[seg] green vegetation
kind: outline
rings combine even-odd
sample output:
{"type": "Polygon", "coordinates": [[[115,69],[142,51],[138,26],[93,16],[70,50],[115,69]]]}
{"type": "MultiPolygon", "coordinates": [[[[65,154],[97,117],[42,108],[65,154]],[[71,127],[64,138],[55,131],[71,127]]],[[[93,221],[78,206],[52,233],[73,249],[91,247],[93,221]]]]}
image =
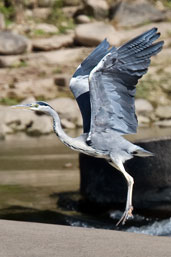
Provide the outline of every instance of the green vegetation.
{"type": "Polygon", "coordinates": [[[14,20],[15,15],[16,11],[15,13],[15,9],[12,5],[8,7],[4,7],[6,6],[3,4],[4,3],[0,1],[0,13],[2,13],[4,15],[5,19],[6,26],[7,26],[12,23],[13,18],[14,20]]]}
{"type": "Polygon", "coordinates": [[[26,61],[24,60],[20,60],[20,62],[15,64],[13,64],[11,68],[18,68],[27,67],[28,65],[26,61]]]}
{"type": "Polygon", "coordinates": [[[5,97],[7,98],[1,98],[0,100],[0,104],[5,105],[15,105],[19,103],[20,102],[16,99],[12,98],[5,97]]]}
{"type": "Polygon", "coordinates": [[[51,13],[48,17],[46,21],[48,23],[53,24],[58,27],[60,33],[64,33],[69,29],[74,29],[75,25],[73,19],[71,18],[66,17],[62,10],[63,5],[63,1],[61,0],[56,0],[53,5],[51,13]]]}
{"type": "Polygon", "coordinates": [[[37,29],[33,31],[34,36],[44,36],[46,34],[43,30],[39,29],[37,29]]]}
{"type": "Polygon", "coordinates": [[[171,8],[171,0],[165,0],[163,1],[162,1],[165,7],[166,6],[167,8],[171,8]]]}

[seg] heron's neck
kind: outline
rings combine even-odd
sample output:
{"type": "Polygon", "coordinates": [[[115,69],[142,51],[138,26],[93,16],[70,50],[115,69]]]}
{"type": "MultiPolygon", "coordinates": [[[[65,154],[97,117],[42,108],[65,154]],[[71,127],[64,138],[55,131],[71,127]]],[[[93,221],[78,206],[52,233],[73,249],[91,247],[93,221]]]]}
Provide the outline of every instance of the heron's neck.
{"type": "Polygon", "coordinates": [[[92,147],[87,145],[86,142],[87,135],[83,134],[82,136],[75,138],[70,137],[66,134],[62,128],[60,120],[58,115],[55,110],[51,110],[49,114],[52,116],[53,120],[53,127],[54,131],[61,141],[66,145],[72,149],[77,151],[85,153],[91,155],[95,156],[95,151],[92,147]]]}
{"type": "Polygon", "coordinates": [[[51,115],[53,119],[53,127],[54,131],[61,141],[68,146],[71,147],[71,145],[73,145],[75,140],[67,135],[62,128],[59,116],[58,115],[53,109],[51,112],[51,115]]]}

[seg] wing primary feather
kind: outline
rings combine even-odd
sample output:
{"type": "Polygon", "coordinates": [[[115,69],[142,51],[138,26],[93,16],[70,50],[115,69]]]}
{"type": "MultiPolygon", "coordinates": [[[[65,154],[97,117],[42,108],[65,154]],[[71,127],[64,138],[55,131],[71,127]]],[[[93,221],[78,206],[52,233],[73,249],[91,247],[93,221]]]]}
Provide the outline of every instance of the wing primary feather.
{"type": "MultiPolygon", "coordinates": [[[[106,55],[91,72],[89,76],[91,109],[91,121],[89,137],[93,144],[97,133],[102,133],[111,130],[123,134],[130,134],[135,133],[138,125],[135,110],[134,98],[136,91],[136,85],[138,81],[147,71],[150,64],[150,58],[160,52],[163,46],[163,41],[152,43],[160,37],[160,33],[157,33],[157,28],[152,28],[118,48],[111,48],[106,55]]],[[[97,145],[98,141],[96,141],[97,145]]]]}

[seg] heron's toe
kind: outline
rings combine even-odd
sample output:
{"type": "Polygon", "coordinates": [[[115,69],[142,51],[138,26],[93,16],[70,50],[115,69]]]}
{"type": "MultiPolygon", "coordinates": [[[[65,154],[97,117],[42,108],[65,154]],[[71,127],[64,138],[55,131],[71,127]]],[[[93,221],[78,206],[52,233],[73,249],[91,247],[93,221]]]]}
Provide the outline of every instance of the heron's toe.
{"type": "Polygon", "coordinates": [[[122,224],[123,225],[124,225],[127,219],[132,218],[133,218],[132,210],[133,212],[133,206],[130,206],[129,208],[125,210],[121,218],[117,223],[116,226],[118,226],[121,222],[122,224]]]}

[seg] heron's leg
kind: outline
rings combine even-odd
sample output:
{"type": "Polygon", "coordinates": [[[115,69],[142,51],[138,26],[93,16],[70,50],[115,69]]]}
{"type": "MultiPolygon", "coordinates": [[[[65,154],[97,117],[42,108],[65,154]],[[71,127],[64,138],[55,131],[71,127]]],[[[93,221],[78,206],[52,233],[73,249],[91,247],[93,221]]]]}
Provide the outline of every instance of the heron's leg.
{"type": "Polygon", "coordinates": [[[127,195],[126,206],[125,210],[121,218],[117,223],[116,226],[118,226],[122,221],[122,224],[125,224],[125,222],[128,218],[133,216],[132,213],[133,209],[132,202],[132,196],[134,180],[126,171],[124,167],[122,162],[117,163],[117,165],[112,162],[112,164],[110,161],[110,164],[119,170],[123,174],[127,181],[128,187],[127,195]]]}

